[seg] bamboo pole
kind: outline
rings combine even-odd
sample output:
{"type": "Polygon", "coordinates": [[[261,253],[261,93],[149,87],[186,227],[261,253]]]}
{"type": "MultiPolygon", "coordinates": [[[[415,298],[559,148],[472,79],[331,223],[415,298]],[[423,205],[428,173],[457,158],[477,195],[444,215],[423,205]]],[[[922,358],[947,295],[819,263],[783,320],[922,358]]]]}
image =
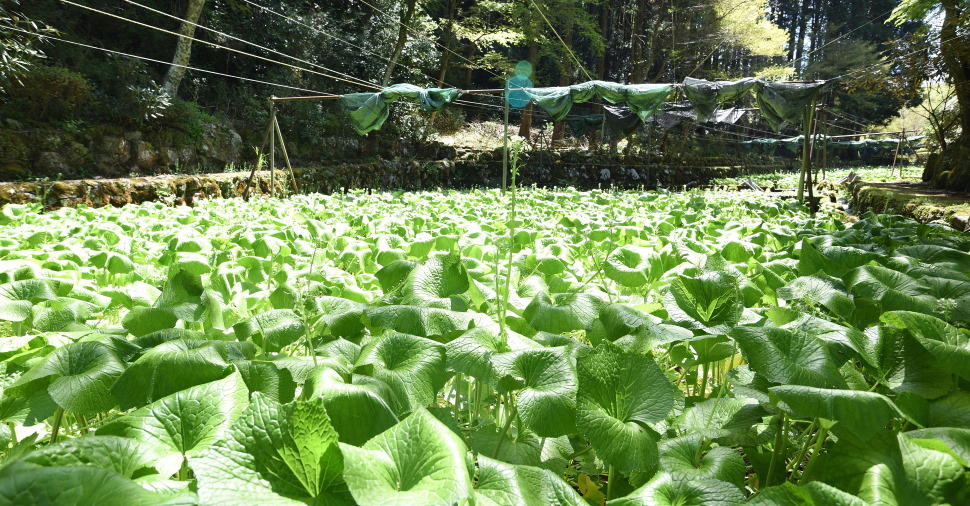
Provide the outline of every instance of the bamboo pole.
{"type": "Polygon", "coordinates": [[[505,194],[507,186],[508,160],[509,122],[509,99],[507,91],[508,89],[508,84],[506,80],[505,89],[506,93],[503,94],[504,125],[503,144],[502,175],[501,192],[505,194]]]}
{"type": "Polygon", "coordinates": [[[277,119],[274,116],[274,122],[276,134],[286,166],[287,166],[293,185],[294,192],[299,193],[299,188],[287,151],[281,130],[277,119]]]}
{"type": "MultiPolygon", "coordinates": [[[[270,154],[269,158],[270,178],[270,197],[275,198],[275,144],[276,136],[271,134],[270,139],[270,154]]],[[[270,99],[270,118],[271,128],[276,128],[276,120],[275,107],[273,101],[270,99]]]]}
{"type": "MultiPolygon", "coordinates": [[[[890,174],[891,175],[895,170],[896,165],[901,145],[905,136],[905,128],[900,134],[894,154],[893,162],[890,174]]],[[[900,166],[900,178],[902,175],[902,166],[900,166]]]]}
{"type": "MultiPolygon", "coordinates": [[[[243,195],[243,200],[248,201],[250,194],[252,185],[257,171],[260,167],[259,159],[257,157],[257,161],[254,165],[248,177],[245,189],[243,195]]],[[[258,151],[258,154],[263,153],[273,131],[273,121],[268,122],[266,130],[264,134],[263,139],[258,151]]]]}

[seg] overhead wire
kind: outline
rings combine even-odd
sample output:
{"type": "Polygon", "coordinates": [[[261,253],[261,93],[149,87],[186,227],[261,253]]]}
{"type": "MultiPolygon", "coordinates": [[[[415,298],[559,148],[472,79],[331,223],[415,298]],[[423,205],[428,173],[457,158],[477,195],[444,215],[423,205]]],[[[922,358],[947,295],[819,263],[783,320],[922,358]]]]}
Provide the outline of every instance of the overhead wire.
{"type": "Polygon", "coordinates": [[[186,23],[196,28],[208,31],[220,36],[243,43],[274,54],[317,68],[334,73],[353,80],[358,81],[362,84],[366,83],[372,86],[377,86],[377,84],[324,66],[311,61],[287,54],[282,52],[241,38],[179,17],[175,15],[144,5],[133,0],[124,0],[125,2],[149,11],[153,13],[173,19],[182,23],[186,23]]]}
{"type": "Polygon", "coordinates": [[[582,64],[572,50],[564,41],[543,11],[539,7],[534,0],[530,0],[533,6],[541,16],[560,42],[570,55],[590,81],[594,79],[582,64]]]}
{"type": "MultiPolygon", "coordinates": [[[[391,19],[391,20],[402,26],[413,35],[423,38],[440,48],[447,51],[470,65],[477,65],[476,63],[460,54],[405,24],[398,19],[391,19]]],[[[370,3],[366,0],[359,0],[377,13],[386,18],[390,19],[389,14],[370,3]]],[[[500,82],[505,80],[501,75],[485,67],[478,67],[498,78],[500,82]]]]}
{"type": "Polygon", "coordinates": [[[271,86],[293,90],[318,94],[328,96],[338,96],[338,95],[311,89],[293,86],[240,76],[194,67],[132,54],[91,45],[43,34],[32,32],[11,26],[3,26],[3,28],[16,31],[44,39],[48,39],[82,47],[101,51],[112,54],[145,61],[178,67],[193,71],[251,82],[271,86]]]}
{"type": "Polygon", "coordinates": [[[310,73],[360,86],[375,88],[380,89],[377,86],[355,78],[352,80],[335,75],[309,69],[288,63],[261,56],[217,43],[201,39],[135,20],[99,9],[74,2],[71,0],[59,0],[63,3],[123,21],[147,28],[190,40],[219,49],[225,50],[272,63],[277,64],[297,70],[310,73]]]}

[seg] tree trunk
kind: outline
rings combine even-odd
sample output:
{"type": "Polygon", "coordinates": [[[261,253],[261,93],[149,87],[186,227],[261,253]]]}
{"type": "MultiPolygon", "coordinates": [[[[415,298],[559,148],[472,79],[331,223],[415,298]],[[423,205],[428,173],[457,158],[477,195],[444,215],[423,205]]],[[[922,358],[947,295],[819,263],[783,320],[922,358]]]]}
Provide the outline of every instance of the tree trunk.
{"type": "MultiPolygon", "coordinates": [[[[572,46],[573,30],[572,20],[570,19],[568,23],[562,30],[562,37],[565,46],[562,51],[563,64],[562,64],[559,83],[560,86],[569,86],[572,82],[573,64],[572,57],[567,53],[572,46]]],[[[563,139],[565,132],[565,121],[557,121],[554,125],[551,141],[554,143],[563,139]]]]}
{"type": "Polygon", "coordinates": [[[800,75],[803,67],[801,60],[802,60],[803,51],[806,32],[808,13],[808,9],[810,0],[802,0],[798,23],[798,33],[795,50],[795,59],[797,67],[798,75],[800,75]]]}
{"type": "Polygon", "coordinates": [[[638,84],[644,82],[645,75],[644,40],[644,0],[638,0],[636,4],[631,35],[632,36],[631,61],[631,67],[628,79],[629,83],[633,83],[638,84]]]}
{"type": "Polygon", "coordinates": [[[205,0],[189,0],[184,19],[178,31],[183,36],[178,39],[175,53],[172,61],[173,65],[169,69],[163,82],[163,89],[171,98],[176,96],[179,86],[187,71],[186,67],[190,61],[192,40],[188,37],[194,37],[195,30],[203,8],[205,0]]]}
{"type": "MultiPolygon", "coordinates": [[[[531,128],[533,117],[532,113],[534,105],[530,102],[523,110],[518,135],[526,139],[531,139],[531,128]]],[[[535,36],[530,38],[528,50],[528,61],[534,70],[537,63],[538,49],[538,42],[535,36]]]]}
{"type": "Polygon", "coordinates": [[[397,39],[395,46],[382,80],[382,85],[387,86],[390,82],[394,71],[408,38],[408,28],[416,9],[416,0],[406,0],[405,12],[401,16],[397,39]]]}
{"type": "Polygon", "coordinates": [[[454,21],[457,9],[457,0],[449,0],[448,17],[443,37],[444,39],[444,49],[442,53],[441,67],[437,83],[437,87],[442,87],[446,77],[451,56],[453,52],[452,48],[453,30],[454,21]]]}
{"type": "Polygon", "coordinates": [[[941,55],[955,93],[959,111],[961,134],[957,140],[948,144],[938,157],[931,155],[924,173],[924,180],[930,180],[935,185],[954,190],[970,190],[970,47],[958,37],[958,27],[962,17],[968,15],[959,0],[941,0],[944,11],[944,18],[940,34],[940,42],[941,55]]]}

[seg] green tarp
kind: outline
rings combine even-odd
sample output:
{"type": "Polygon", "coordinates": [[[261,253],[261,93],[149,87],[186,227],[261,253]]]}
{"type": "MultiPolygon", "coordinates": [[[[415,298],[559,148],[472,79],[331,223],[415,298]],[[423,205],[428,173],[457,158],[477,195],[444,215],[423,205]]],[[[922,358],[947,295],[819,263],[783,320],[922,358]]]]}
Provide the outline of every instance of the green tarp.
{"type": "Polygon", "coordinates": [[[751,90],[759,81],[754,78],[747,78],[736,81],[709,81],[687,77],[684,81],[682,90],[684,94],[694,107],[699,122],[705,122],[709,120],[720,105],[724,103],[734,101],[751,90]]]}
{"type": "MultiPolygon", "coordinates": [[[[893,156],[899,145],[899,153],[908,154],[914,152],[915,145],[923,136],[906,138],[900,146],[900,140],[896,138],[849,140],[838,141],[830,139],[824,144],[829,153],[843,160],[866,160],[877,157],[893,156]]],[[[781,139],[757,139],[749,141],[740,142],[740,147],[745,150],[762,154],[796,157],[800,156],[802,151],[803,136],[781,139]]],[[[819,136],[817,146],[820,150],[825,136],[819,136]]]]}
{"type": "Polygon", "coordinates": [[[783,82],[768,82],[758,81],[753,87],[756,102],[763,116],[775,131],[779,131],[788,124],[796,124],[801,122],[806,109],[818,96],[826,82],[805,83],[783,82]]]}
{"type": "Polygon", "coordinates": [[[585,137],[591,133],[598,132],[602,129],[607,139],[619,140],[628,136],[641,124],[640,118],[628,108],[621,106],[604,106],[604,114],[572,115],[567,116],[566,122],[575,137],[585,137]]]}
{"type": "Polygon", "coordinates": [[[383,88],[380,92],[368,93],[354,93],[341,96],[338,101],[343,110],[348,113],[352,125],[356,131],[362,135],[380,129],[388,117],[390,104],[401,99],[406,99],[418,103],[422,110],[429,111],[436,111],[451,103],[461,95],[461,91],[454,88],[423,88],[410,84],[402,83],[383,88]]]}
{"type": "Polygon", "coordinates": [[[612,104],[624,103],[643,121],[649,119],[667,99],[674,89],[674,85],[652,83],[631,85],[601,81],[591,81],[571,86],[540,88],[528,88],[524,90],[536,104],[551,116],[554,121],[562,121],[568,116],[573,104],[587,102],[596,96],[612,104]]]}

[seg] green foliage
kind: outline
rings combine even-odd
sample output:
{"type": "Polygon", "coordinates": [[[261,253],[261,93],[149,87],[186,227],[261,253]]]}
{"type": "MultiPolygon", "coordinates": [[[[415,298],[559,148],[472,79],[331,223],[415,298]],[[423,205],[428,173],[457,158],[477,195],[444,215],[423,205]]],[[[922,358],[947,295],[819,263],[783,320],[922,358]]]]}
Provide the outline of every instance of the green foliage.
{"type": "Polygon", "coordinates": [[[43,215],[26,206],[3,208],[0,242],[0,357],[0,503],[409,504],[754,504],[965,504],[970,486],[970,369],[970,241],[961,234],[894,216],[868,214],[851,224],[767,196],[718,192],[590,192],[517,188],[514,218],[499,191],[317,195],[270,201],[221,200],[173,209],[154,203],[118,208],[67,208],[43,215]]]}
{"type": "Polygon", "coordinates": [[[59,121],[74,118],[80,110],[92,100],[93,90],[91,83],[81,74],[64,67],[50,66],[35,66],[18,78],[19,82],[6,88],[6,92],[9,102],[3,107],[6,112],[20,119],[43,122],[59,121]]]}

